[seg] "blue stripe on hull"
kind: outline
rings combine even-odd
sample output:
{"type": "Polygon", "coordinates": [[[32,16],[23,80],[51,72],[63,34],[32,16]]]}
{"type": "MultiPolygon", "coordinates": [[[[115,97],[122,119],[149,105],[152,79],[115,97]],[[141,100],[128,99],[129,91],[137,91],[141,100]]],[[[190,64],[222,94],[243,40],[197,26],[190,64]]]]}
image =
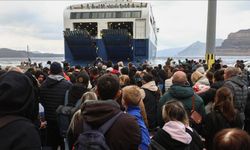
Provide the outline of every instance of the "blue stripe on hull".
{"type": "MultiPolygon", "coordinates": [[[[65,41],[65,60],[71,64],[73,65],[80,64],[86,64],[94,62],[96,57],[100,57],[104,60],[110,60],[114,62],[122,60],[123,61],[128,61],[127,57],[128,58],[130,58],[129,61],[136,62],[141,62],[146,60],[150,60],[154,58],[156,52],[156,48],[153,44],[149,39],[133,39],[132,38],[130,48],[132,49],[130,52],[129,45],[123,44],[125,45],[114,45],[105,43],[102,39],[96,39],[92,41],[97,44],[96,45],[97,49],[89,48],[88,46],[84,45],[84,47],[80,45],[81,49],[74,47],[69,43],[65,41]]],[[[93,45],[88,45],[91,46],[93,45]]]]}

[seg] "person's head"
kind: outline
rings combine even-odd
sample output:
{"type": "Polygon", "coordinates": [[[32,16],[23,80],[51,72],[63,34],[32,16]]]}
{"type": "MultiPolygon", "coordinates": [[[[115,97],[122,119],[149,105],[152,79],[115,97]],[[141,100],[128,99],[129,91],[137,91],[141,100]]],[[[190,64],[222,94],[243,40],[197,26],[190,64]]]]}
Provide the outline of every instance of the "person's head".
{"type": "Polygon", "coordinates": [[[220,81],[224,81],[224,69],[220,69],[220,70],[215,71],[214,76],[213,74],[214,80],[215,82],[220,81]]]}
{"type": "Polygon", "coordinates": [[[213,72],[209,71],[206,73],[206,77],[209,81],[211,85],[213,82],[213,72]]]}
{"type": "Polygon", "coordinates": [[[130,79],[128,75],[123,75],[119,76],[120,85],[123,86],[129,85],[130,83],[130,79]]]}
{"type": "Polygon", "coordinates": [[[101,100],[116,99],[119,94],[120,90],[120,86],[118,77],[114,75],[108,74],[104,74],[104,75],[99,78],[98,77],[97,84],[97,94],[100,98],[101,100]]]}
{"type": "Polygon", "coordinates": [[[175,84],[184,85],[188,82],[187,77],[185,72],[181,71],[177,71],[173,74],[172,83],[175,84]]]}
{"type": "Polygon", "coordinates": [[[129,75],[129,71],[128,67],[125,67],[121,68],[121,72],[120,70],[121,74],[125,75],[129,75]]]}
{"type": "Polygon", "coordinates": [[[140,76],[142,80],[143,85],[144,84],[149,82],[154,81],[154,79],[152,75],[148,73],[144,72],[143,71],[140,75],[140,76]]]}
{"type": "Polygon", "coordinates": [[[186,111],[183,105],[180,101],[176,100],[172,100],[167,102],[163,105],[162,110],[162,117],[163,119],[166,123],[170,121],[179,121],[186,125],[189,125],[188,116],[186,111]]]}
{"type": "Polygon", "coordinates": [[[234,129],[231,128],[227,129],[222,130],[215,135],[213,142],[213,150],[249,150],[250,148],[250,137],[247,132],[244,131],[244,130],[233,128],[234,129]]]}
{"type": "Polygon", "coordinates": [[[86,86],[87,87],[89,83],[90,77],[89,79],[89,75],[85,72],[81,72],[77,75],[76,79],[76,83],[80,83],[86,86]]]}
{"type": "Polygon", "coordinates": [[[35,105],[34,96],[34,88],[32,84],[30,79],[24,74],[16,71],[10,71],[5,73],[0,76],[0,116],[9,115],[17,115],[25,117],[32,119],[34,119],[35,112],[34,111],[34,103],[35,105]]]}
{"type": "Polygon", "coordinates": [[[239,68],[233,67],[227,67],[224,71],[224,79],[226,80],[232,77],[236,76],[240,74],[240,72],[239,68]]]}
{"type": "Polygon", "coordinates": [[[119,67],[124,67],[124,65],[123,61],[120,61],[117,63],[119,67]]]}
{"type": "Polygon", "coordinates": [[[236,114],[233,103],[233,97],[232,93],[230,89],[226,87],[222,87],[220,88],[216,91],[216,93],[214,107],[214,109],[216,109],[220,110],[225,117],[230,121],[234,119],[236,115],[236,114]]]}
{"type": "Polygon", "coordinates": [[[53,62],[50,66],[50,74],[55,75],[60,75],[58,74],[62,75],[63,70],[61,64],[57,62],[53,62]]]}
{"type": "Polygon", "coordinates": [[[122,96],[123,104],[126,106],[138,106],[140,102],[142,97],[141,98],[140,88],[134,85],[129,85],[131,86],[127,86],[122,89],[122,96]]]}
{"type": "Polygon", "coordinates": [[[192,83],[194,84],[200,79],[203,77],[203,74],[199,73],[201,72],[196,71],[192,73],[191,78],[192,83]]]}
{"type": "Polygon", "coordinates": [[[46,78],[46,75],[41,71],[38,70],[35,74],[36,79],[40,82],[38,83],[42,83],[46,78]]]}

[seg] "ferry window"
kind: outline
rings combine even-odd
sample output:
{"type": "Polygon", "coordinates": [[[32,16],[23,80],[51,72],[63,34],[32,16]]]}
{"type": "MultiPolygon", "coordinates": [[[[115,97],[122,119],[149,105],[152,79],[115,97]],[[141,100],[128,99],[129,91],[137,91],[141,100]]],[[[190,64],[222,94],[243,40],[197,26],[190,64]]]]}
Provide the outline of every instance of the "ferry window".
{"type": "Polygon", "coordinates": [[[70,16],[71,19],[76,19],[76,13],[71,13],[70,16]]]}
{"type": "Polygon", "coordinates": [[[76,19],[81,19],[81,13],[79,12],[80,13],[76,13],[76,19]]]}
{"type": "Polygon", "coordinates": [[[90,13],[89,12],[85,12],[83,13],[82,14],[82,19],[89,19],[90,17],[90,13]]]}
{"type": "Polygon", "coordinates": [[[121,17],[121,12],[116,12],[115,15],[116,18],[121,18],[122,16],[121,17]]]}
{"type": "Polygon", "coordinates": [[[139,11],[134,11],[136,12],[132,12],[132,18],[140,18],[141,16],[141,12],[139,11]]]}
{"type": "Polygon", "coordinates": [[[115,15],[114,12],[108,12],[104,13],[106,14],[105,18],[114,18],[115,15]]]}
{"type": "Polygon", "coordinates": [[[121,15],[122,18],[131,18],[131,12],[122,12],[121,15]]]}
{"type": "Polygon", "coordinates": [[[105,18],[105,13],[103,12],[99,12],[98,14],[98,18],[105,18]]]}
{"type": "Polygon", "coordinates": [[[98,13],[96,12],[92,12],[92,18],[91,16],[92,20],[94,18],[98,18],[98,13]]]}

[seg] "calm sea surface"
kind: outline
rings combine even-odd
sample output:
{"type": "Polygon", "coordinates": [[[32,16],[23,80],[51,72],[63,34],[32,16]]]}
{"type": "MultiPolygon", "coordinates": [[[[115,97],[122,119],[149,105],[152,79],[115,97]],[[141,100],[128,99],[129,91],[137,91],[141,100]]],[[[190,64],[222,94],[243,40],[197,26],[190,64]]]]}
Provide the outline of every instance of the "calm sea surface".
{"type": "MultiPolygon", "coordinates": [[[[27,61],[27,58],[0,58],[0,66],[4,67],[9,66],[14,66],[21,65],[19,64],[23,61],[27,61]]],[[[226,65],[234,64],[236,60],[239,60],[250,61],[250,56],[218,56],[217,59],[220,58],[223,60],[223,64],[228,64],[226,65]]],[[[45,65],[49,60],[53,62],[54,61],[60,62],[64,60],[64,57],[33,57],[35,58],[31,58],[32,63],[36,62],[37,64],[40,63],[42,63],[44,67],[45,65]]],[[[155,65],[160,64],[164,64],[167,59],[168,58],[158,58],[156,59],[151,61],[151,64],[155,65]]],[[[176,62],[178,62],[178,60],[185,60],[186,58],[191,59],[197,60],[201,59],[205,59],[201,57],[173,57],[176,62]]]]}

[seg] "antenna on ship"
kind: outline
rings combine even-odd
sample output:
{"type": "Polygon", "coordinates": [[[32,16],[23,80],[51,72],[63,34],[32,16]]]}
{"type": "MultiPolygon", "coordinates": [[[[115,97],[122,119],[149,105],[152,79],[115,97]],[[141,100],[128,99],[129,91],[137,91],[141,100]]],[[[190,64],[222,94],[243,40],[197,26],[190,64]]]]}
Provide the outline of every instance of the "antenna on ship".
{"type": "Polygon", "coordinates": [[[29,46],[27,44],[27,52],[28,64],[31,65],[31,60],[29,54],[29,46]]]}

